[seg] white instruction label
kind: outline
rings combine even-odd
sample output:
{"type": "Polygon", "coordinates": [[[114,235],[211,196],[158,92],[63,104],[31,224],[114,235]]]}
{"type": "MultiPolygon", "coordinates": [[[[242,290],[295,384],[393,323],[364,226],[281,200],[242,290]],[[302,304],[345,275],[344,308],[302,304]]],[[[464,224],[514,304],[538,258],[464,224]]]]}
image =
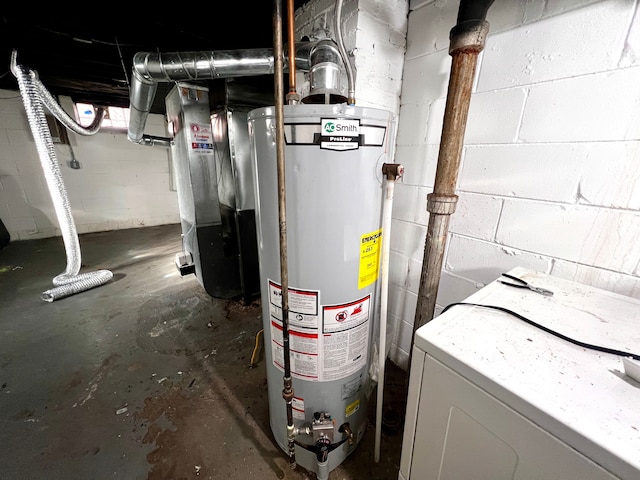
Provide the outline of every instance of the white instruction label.
{"type": "MultiPolygon", "coordinates": [[[[289,323],[290,327],[295,327],[311,329],[317,329],[319,318],[319,291],[298,289],[289,287],[288,291],[289,323]]],[[[282,321],[282,290],[279,284],[269,280],[269,310],[272,317],[282,321]]]]}
{"type": "Polygon", "coordinates": [[[297,397],[293,397],[292,402],[292,410],[293,418],[301,420],[305,420],[305,414],[304,399],[297,397]]]}
{"type": "Polygon", "coordinates": [[[345,304],[327,306],[323,306],[323,328],[322,333],[323,353],[321,379],[326,381],[341,379],[355,372],[366,365],[368,353],[368,345],[370,302],[370,294],[362,299],[345,304]]]}

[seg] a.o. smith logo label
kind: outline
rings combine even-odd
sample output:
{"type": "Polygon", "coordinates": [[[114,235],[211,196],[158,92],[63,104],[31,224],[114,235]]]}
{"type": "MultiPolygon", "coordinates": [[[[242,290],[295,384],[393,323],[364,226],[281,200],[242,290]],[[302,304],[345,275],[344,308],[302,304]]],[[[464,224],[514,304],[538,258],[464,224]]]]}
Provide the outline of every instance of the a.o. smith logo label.
{"type": "Polygon", "coordinates": [[[348,150],[358,149],[361,143],[360,130],[360,121],[347,119],[322,119],[321,126],[320,147],[323,149],[328,149],[341,151],[348,150]]]}

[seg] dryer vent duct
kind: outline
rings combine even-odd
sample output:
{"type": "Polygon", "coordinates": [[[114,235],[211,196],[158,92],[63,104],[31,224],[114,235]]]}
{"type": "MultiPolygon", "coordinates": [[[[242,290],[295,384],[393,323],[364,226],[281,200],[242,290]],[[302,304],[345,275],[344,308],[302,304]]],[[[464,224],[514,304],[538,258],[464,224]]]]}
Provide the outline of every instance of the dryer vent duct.
{"type": "Polygon", "coordinates": [[[113,278],[112,271],[104,270],[79,274],[81,266],[81,254],[78,236],[75,224],[52,138],[44,112],[44,106],[65,126],[78,134],[93,135],[98,131],[105,110],[99,109],[92,125],[86,128],[79,125],[61,108],[39,80],[36,73],[17,64],[17,52],[13,51],[11,69],[17,81],[42,166],[44,175],[54,207],[65,246],[67,258],[67,266],[64,272],[56,276],[53,280],[54,287],[42,293],[42,299],[48,303],[104,284],[113,278]]]}

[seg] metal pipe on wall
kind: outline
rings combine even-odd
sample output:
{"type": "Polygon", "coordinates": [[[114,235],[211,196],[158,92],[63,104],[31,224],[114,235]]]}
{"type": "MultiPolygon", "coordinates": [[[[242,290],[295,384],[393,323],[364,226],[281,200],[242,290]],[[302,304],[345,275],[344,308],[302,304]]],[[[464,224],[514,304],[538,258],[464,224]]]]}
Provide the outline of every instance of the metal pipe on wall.
{"type": "Polygon", "coordinates": [[[489,29],[489,23],[485,20],[487,12],[494,0],[462,0],[459,6],[457,24],[450,30],[450,44],[449,53],[452,57],[452,61],[443,124],[439,154],[433,192],[427,196],[427,210],[430,212],[418,296],[418,300],[413,327],[412,343],[410,351],[408,373],[410,372],[411,354],[415,332],[421,326],[432,320],[434,314],[449,226],[450,216],[454,213],[458,197],[455,192],[462,151],[472,89],[475,75],[478,55],[483,50],[489,29]]]}
{"type": "Polygon", "coordinates": [[[297,92],[296,81],[296,74],[295,61],[296,55],[295,38],[295,28],[294,15],[295,11],[294,0],[287,0],[287,22],[288,44],[289,81],[289,88],[287,96],[287,104],[298,104],[300,100],[300,96],[297,92]]]}
{"type": "Polygon", "coordinates": [[[282,395],[286,405],[288,452],[290,464],[292,468],[296,466],[295,451],[295,432],[293,418],[293,404],[294,392],[292,384],[290,353],[289,322],[288,283],[286,203],[285,161],[284,154],[284,87],[283,82],[284,66],[282,44],[282,0],[274,0],[273,30],[274,46],[274,84],[276,123],[276,150],[278,197],[281,292],[281,301],[283,330],[284,370],[282,395]]]}
{"type": "Polygon", "coordinates": [[[341,56],[343,60],[347,76],[348,88],[348,92],[347,103],[350,105],[355,105],[356,101],[355,94],[355,86],[354,73],[344,44],[342,32],[342,12],[343,0],[336,0],[335,11],[336,35],[336,40],[341,56]]]}

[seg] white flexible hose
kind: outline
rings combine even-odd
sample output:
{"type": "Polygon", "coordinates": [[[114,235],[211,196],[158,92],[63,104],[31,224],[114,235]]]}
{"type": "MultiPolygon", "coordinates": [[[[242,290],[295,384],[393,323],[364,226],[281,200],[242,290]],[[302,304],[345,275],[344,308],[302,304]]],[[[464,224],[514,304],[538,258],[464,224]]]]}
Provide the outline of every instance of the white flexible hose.
{"type": "MultiPolygon", "coordinates": [[[[43,171],[59,224],[65,247],[67,258],[67,266],[64,272],[60,274],[53,279],[54,288],[42,293],[42,300],[49,302],[104,284],[113,277],[112,271],[104,270],[78,275],[81,265],[81,257],[78,237],[69,202],[59,165],[54,145],[44,112],[41,91],[45,88],[37,81],[35,72],[27,70],[16,64],[16,55],[15,50],[12,55],[11,69],[17,80],[30,127],[31,128],[43,171]]],[[[46,100],[52,101],[52,97],[46,100]]]]}
{"type": "Polygon", "coordinates": [[[379,347],[378,358],[379,364],[377,377],[378,377],[375,432],[375,444],[374,459],[377,464],[380,460],[380,451],[383,401],[384,395],[384,388],[385,366],[387,356],[386,347],[386,339],[387,317],[389,264],[390,248],[390,237],[392,213],[392,207],[395,179],[386,178],[386,195],[383,203],[382,238],[381,279],[380,321],[379,332],[379,347]]]}

